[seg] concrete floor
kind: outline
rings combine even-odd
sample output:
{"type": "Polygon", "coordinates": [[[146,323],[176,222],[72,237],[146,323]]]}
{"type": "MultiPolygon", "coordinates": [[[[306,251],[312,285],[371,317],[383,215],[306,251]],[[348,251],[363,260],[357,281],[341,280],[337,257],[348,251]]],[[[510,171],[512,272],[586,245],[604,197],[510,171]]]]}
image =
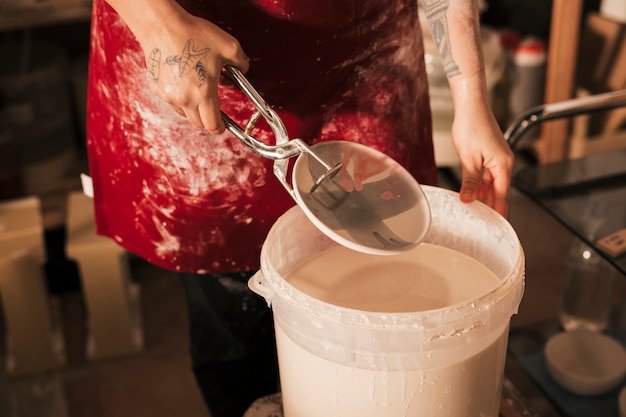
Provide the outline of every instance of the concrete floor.
{"type": "MultiPolygon", "coordinates": [[[[187,341],[187,319],[183,293],[175,275],[158,269],[137,259],[132,264],[132,275],[141,288],[145,348],[140,354],[93,362],[85,358],[85,310],[81,294],[78,290],[65,291],[58,295],[66,343],[67,365],[56,371],[16,378],[0,376],[0,416],[19,417],[118,417],[123,416],[146,417],[209,417],[190,370],[187,341]]],[[[562,226],[521,194],[514,192],[511,206],[510,221],[518,233],[526,254],[526,290],[518,314],[511,319],[513,328],[539,323],[556,317],[560,306],[560,295],[564,272],[564,258],[572,239],[562,226]]]]}

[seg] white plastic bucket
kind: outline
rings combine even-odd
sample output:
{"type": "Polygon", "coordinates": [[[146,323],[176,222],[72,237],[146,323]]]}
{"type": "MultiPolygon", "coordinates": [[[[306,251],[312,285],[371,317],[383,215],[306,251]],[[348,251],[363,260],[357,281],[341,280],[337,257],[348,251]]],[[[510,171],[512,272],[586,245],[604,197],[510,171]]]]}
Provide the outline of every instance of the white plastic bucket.
{"type": "Polygon", "coordinates": [[[297,205],[278,219],[268,235],[261,252],[261,269],[249,282],[251,289],[264,297],[271,306],[275,321],[282,394],[285,417],[363,417],[472,416],[481,417],[498,416],[509,324],[521,301],[524,285],[524,254],[516,234],[508,222],[498,214],[481,203],[461,204],[457,193],[440,188],[423,186],[432,210],[432,227],[425,241],[464,253],[488,267],[501,280],[496,289],[481,297],[440,309],[411,313],[376,313],[345,308],[320,301],[296,289],[283,278],[296,266],[337,245],[313,226],[297,205]]]}

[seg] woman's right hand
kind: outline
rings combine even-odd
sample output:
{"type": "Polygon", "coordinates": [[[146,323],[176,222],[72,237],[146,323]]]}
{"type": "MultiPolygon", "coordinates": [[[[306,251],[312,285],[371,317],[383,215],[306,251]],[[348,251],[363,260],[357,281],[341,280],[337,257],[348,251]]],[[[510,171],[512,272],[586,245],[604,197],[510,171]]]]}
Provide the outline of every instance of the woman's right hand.
{"type": "Polygon", "coordinates": [[[222,133],[225,128],[221,115],[218,94],[218,84],[222,68],[228,64],[235,66],[245,73],[249,67],[249,61],[237,40],[216,25],[204,19],[191,15],[173,0],[108,0],[109,4],[117,11],[136,37],[145,53],[147,70],[151,89],[158,96],[173,107],[176,112],[186,117],[195,127],[204,127],[209,133],[216,134],[222,133]]]}

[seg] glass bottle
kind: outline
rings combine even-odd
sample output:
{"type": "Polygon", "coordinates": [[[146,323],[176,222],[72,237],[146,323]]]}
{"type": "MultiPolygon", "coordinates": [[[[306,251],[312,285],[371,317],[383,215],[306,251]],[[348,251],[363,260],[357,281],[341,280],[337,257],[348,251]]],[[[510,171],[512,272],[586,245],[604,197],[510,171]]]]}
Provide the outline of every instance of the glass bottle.
{"type": "Polygon", "coordinates": [[[571,246],[566,262],[566,274],[560,318],[561,324],[566,331],[582,329],[598,332],[604,331],[608,327],[611,305],[611,298],[615,274],[615,269],[593,249],[577,238],[571,246]]]}

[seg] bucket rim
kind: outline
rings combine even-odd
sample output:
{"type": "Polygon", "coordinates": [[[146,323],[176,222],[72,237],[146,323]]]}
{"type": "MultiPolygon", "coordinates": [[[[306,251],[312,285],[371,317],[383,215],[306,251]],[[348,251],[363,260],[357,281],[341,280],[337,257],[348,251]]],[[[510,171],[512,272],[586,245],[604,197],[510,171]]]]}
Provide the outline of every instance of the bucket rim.
{"type": "MultiPolygon", "coordinates": [[[[473,209],[482,211],[487,210],[494,212],[503,228],[516,239],[517,247],[516,261],[506,276],[501,278],[498,286],[483,295],[445,307],[414,312],[378,312],[360,310],[333,304],[315,298],[297,289],[282,277],[270,260],[267,247],[263,245],[261,252],[261,274],[262,284],[267,290],[264,296],[270,307],[276,296],[280,296],[281,302],[285,302],[297,309],[305,311],[325,320],[348,323],[352,326],[395,330],[422,329],[434,323],[441,323],[444,316],[446,325],[453,325],[457,322],[468,322],[468,316],[478,316],[482,312],[488,312],[493,306],[500,305],[504,299],[511,298],[504,306],[510,310],[507,319],[516,312],[522,298],[524,287],[525,254],[517,235],[508,221],[478,200],[471,203],[462,203],[473,209]]],[[[282,215],[275,224],[287,222],[299,216],[307,216],[297,204],[282,215]]],[[[457,192],[433,186],[421,185],[428,199],[438,192],[459,198],[457,192]]],[[[270,240],[278,231],[274,225],[268,235],[266,241],[270,240]]],[[[329,247],[340,245],[327,237],[329,247]]],[[[431,243],[430,234],[424,239],[424,243],[431,243]]]]}

